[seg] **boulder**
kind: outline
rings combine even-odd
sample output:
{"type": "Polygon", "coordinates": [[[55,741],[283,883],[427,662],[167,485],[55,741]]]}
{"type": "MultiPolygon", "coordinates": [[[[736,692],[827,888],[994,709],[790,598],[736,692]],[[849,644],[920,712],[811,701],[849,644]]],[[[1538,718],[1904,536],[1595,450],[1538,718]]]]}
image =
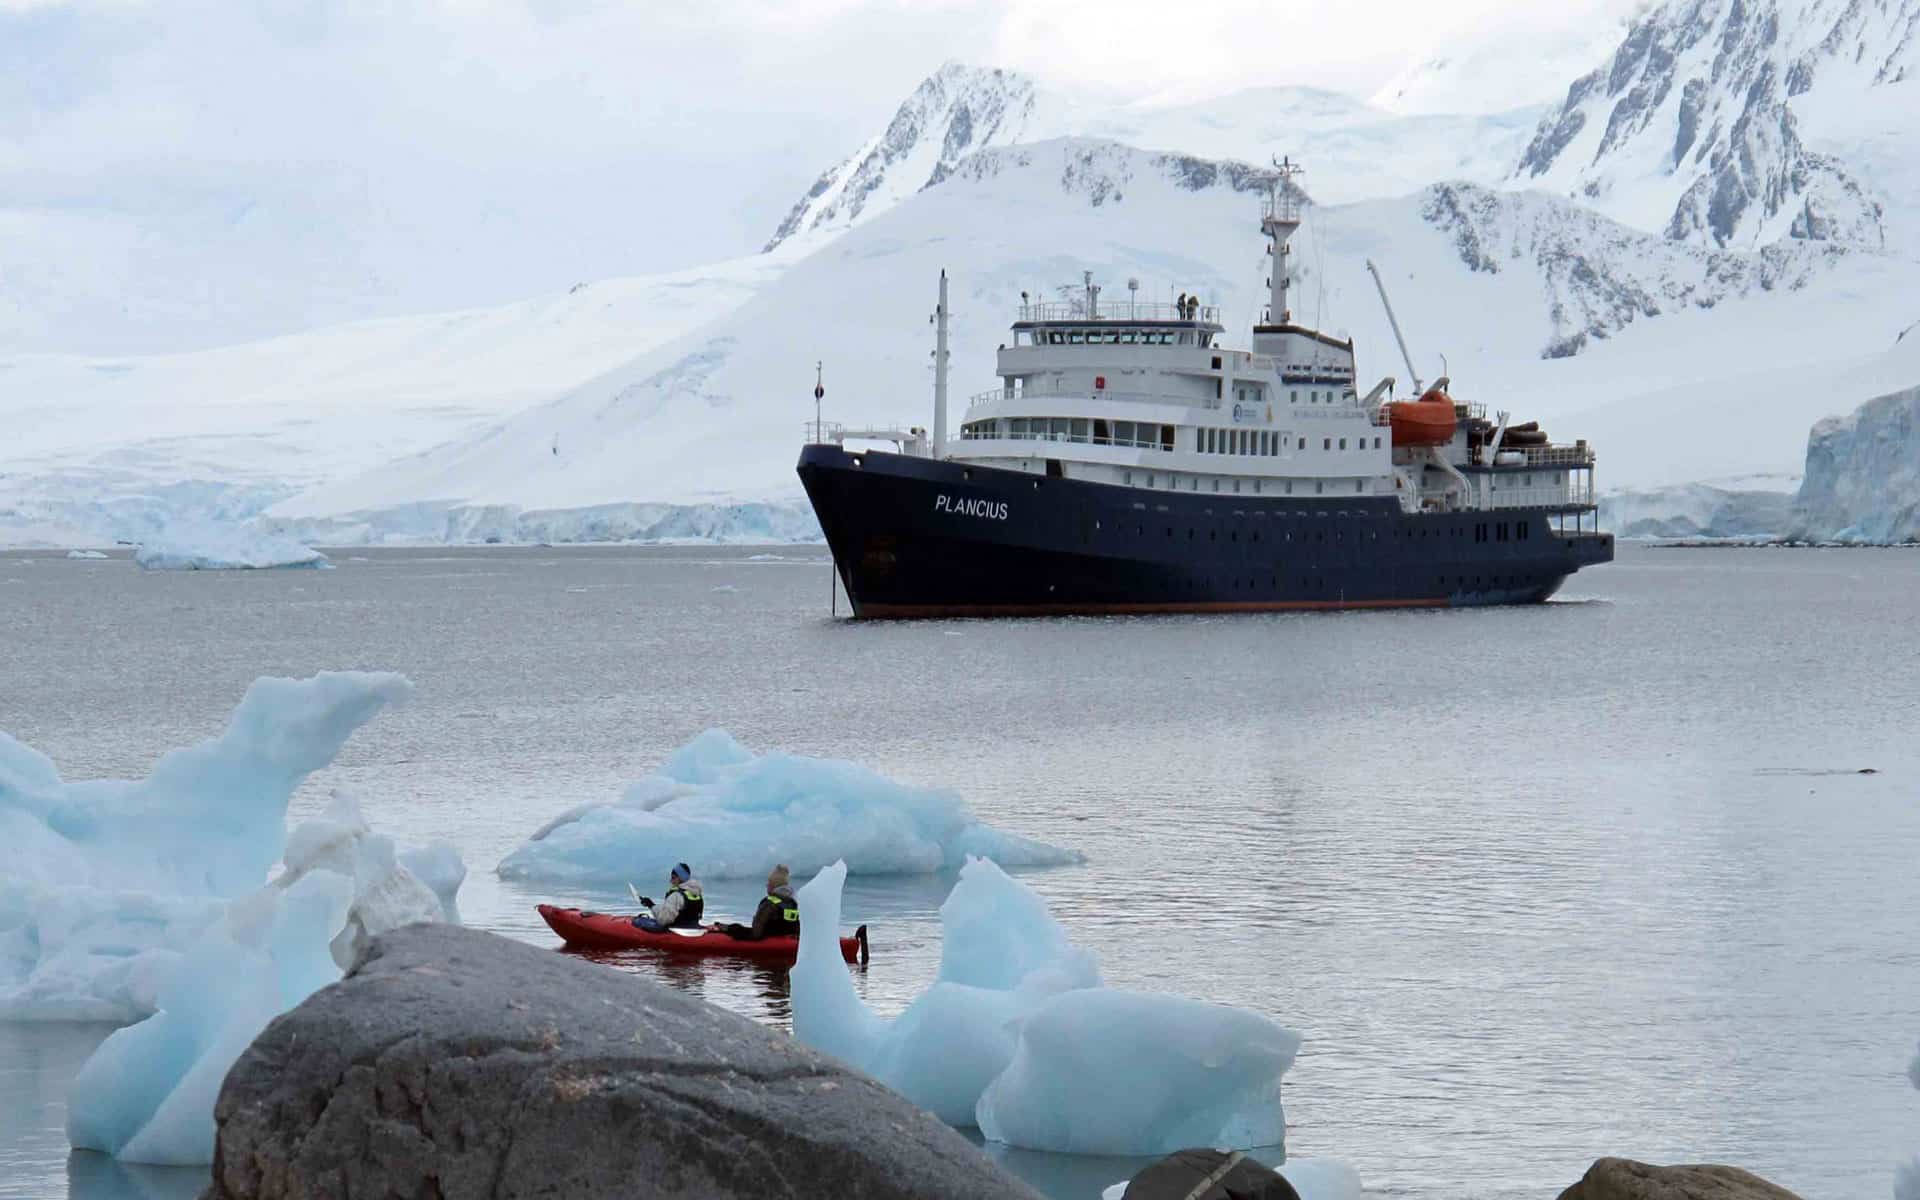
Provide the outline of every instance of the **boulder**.
{"type": "Polygon", "coordinates": [[[1800,1200],[1795,1194],[1740,1168],[1721,1165],[1657,1166],[1626,1159],[1608,1157],[1597,1160],[1580,1181],[1563,1191],[1558,1200],[1800,1200]]]}
{"type": "Polygon", "coordinates": [[[477,930],[423,923],[377,936],[349,975],[273,1021],[235,1063],[215,1105],[217,1136],[209,1200],[341,1197],[660,1197],[1037,1198],[945,1125],[863,1075],[772,1030],[658,983],[477,930]]]}

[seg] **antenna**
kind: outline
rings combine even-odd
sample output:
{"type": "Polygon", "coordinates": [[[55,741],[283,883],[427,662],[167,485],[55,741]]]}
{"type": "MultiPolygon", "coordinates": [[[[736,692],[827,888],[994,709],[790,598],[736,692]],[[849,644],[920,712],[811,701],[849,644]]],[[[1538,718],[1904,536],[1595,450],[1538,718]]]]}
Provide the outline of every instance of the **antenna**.
{"type": "Polygon", "coordinates": [[[1270,291],[1268,321],[1273,324],[1291,323],[1291,313],[1287,306],[1286,294],[1290,282],[1288,264],[1288,241],[1301,224],[1300,190],[1294,181],[1305,169],[1288,158],[1274,159],[1275,173],[1271,182],[1269,202],[1260,227],[1270,240],[1269,251],[1275,259],[1269,283],[1270,291]]]}
{"type": "Polygon", "coordinates": [[[816,429],[815,440],[816,444],[824,442],[821,408],[824,395],[823,376],[823,362],[816,361],[816,385],[813,393],[816,403],[816,429]]]}

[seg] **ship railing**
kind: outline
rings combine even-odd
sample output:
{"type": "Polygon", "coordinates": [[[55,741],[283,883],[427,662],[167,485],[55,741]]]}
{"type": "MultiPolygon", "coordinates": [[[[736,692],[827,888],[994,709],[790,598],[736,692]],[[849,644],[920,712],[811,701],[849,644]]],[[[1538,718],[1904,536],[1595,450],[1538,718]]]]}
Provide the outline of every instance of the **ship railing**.
{"type": "Polygon", "coordinates": [[[1595,454],[1592,448],[1582,444],[1571,446],[1560,445],[1513,447],[1507,449],[1520,451],[1526,454],[1526,467],[1547,466],[1592,467],[1595,461],[1595,454]]]}
{"type": "Polygon", "coordinates": [[[1141,428],[1152,431],[1152,437],[1141,433],[1128,438],[1112,434],[1075,433],[1070,431],[1030,430],[1019,433],[1005,433],[994,430],[963,429],[961,436],[962,441],[999,441],[1068,443],[1101,446],[1171,450],[1164,442],[1161,426],[1149,423],[1140,423],[1141,428]]]}
{"type": "Polygon", "coordinates": [[[1194,320],[1206,324],[1219,324],[1219,309],[1215,306],[1198,306],[1194,319],[1184,316],[1179,305],[1169,302],[1122,300],[1102,300],[1090,305],[1083,299],[1067,301],[1029,303],[1019,306],[1019,320],[1036,322],[1111,321],[1147,321],[1170,322],[1194,320]]]}
{"type": "Polygon", "coordinates": [[[1377,427],[1391,427],[1391,415],[1387,405],[1383,404],[1374,409],[1370,417],[1371,425],[1377,427]]]}
{"type": "Polygon", "coordinates": [[[968,410],[993,402],[1010,401],[1052,402],[1062,400],[1117,400],[1180,405],[1197,408],[1222,408],[1222,399],[1209,394],[1205,396],[1181,396],[1160,392],[1129,391],[1108,389],[1067,392],[1046,392],[1032,391],[1007,393],[1003,390],[994,390],[975,394],[968,399],[968,410]]]}

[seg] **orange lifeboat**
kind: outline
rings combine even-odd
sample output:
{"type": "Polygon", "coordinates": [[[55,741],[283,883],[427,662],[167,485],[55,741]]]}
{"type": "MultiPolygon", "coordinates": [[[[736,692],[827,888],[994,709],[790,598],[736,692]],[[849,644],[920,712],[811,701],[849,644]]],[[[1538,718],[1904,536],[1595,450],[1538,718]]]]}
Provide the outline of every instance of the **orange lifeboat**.
{"type": "Polygon", "coordinates": [[[1449,443],[1454,435],[1457,422],[1454,403],[1444,390],[1436,386],[1414,401],[1389,403],[1387,407],[1390,420],[1392,444],[1396,446],[1437,446],[1449,443]]]}

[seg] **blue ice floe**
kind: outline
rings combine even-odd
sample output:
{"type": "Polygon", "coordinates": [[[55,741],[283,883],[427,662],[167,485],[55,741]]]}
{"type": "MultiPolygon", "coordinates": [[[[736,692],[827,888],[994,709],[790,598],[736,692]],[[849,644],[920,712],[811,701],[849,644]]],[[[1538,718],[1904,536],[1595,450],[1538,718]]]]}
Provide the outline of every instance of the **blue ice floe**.
{"type": "Polygon", "coordinates": [[[1005,866],[1050,866],[1082,861],[1076,853],[990,827],[977,819],[956,793],[897,784],[856,763],[779,753],[753,754],[723,730],[705,732],[672,754],[654,774],[629,787],[621,799],[576,806],[550,821],[498,864],[501,877],[569,884],[612,884],[664,875],[677,861],[691,862],[703,879],[753,877],[785,862],[799,878],[841,860],[857,874],[910,874],[957,868],[970,856],[990,857],[1005,866]]]}
{"type": "Polygon", "coordinates": [[[249,689],[220,737],[163,756],[147,779],[66,783],[46,757],[0,734],[0,1019],[139,1021],[109,1037],[81,1071],[69,1100],[69,1132],[74,1144],[140,1162],[193,1163],[211,1159],[213,1096],[233,1060],[271,1018],[338,976],[365,940],[399,924],[447,917],[464,870],[453,848],[440,844],[404,854],[368,827],[352,798],[337,794],[324,816],[286,833],[286,805],[299,782],[332,760],[351,733],[386,706],[409,698],[412,686],[398,674],[332,673],[305,680],[260,679],[249,689]]]}
{"type": "Polygon", "coordinates": [[[845,867],[827,867],[798,894],[806,918],[792,984],[794,1031],[800,1041],[853,1064],[953,1125],[978,1126],[987,1139],[1026,1149],[1101,1155],[1159,1155],[1195,1145],[1237,1149],[1283,1145],[1285,1129],[1279,1085],[1301,1042],[1298,1035],[1257,1014],[1187,999],[1103,987],[1092,955],[1072,944],[1036,894],[988,860],[969,861],[941,911],[944,934],[940,971],[932,985],[891,1021],[873,1014],[859,998],[828,932],[838,929],[845,867]]]}

